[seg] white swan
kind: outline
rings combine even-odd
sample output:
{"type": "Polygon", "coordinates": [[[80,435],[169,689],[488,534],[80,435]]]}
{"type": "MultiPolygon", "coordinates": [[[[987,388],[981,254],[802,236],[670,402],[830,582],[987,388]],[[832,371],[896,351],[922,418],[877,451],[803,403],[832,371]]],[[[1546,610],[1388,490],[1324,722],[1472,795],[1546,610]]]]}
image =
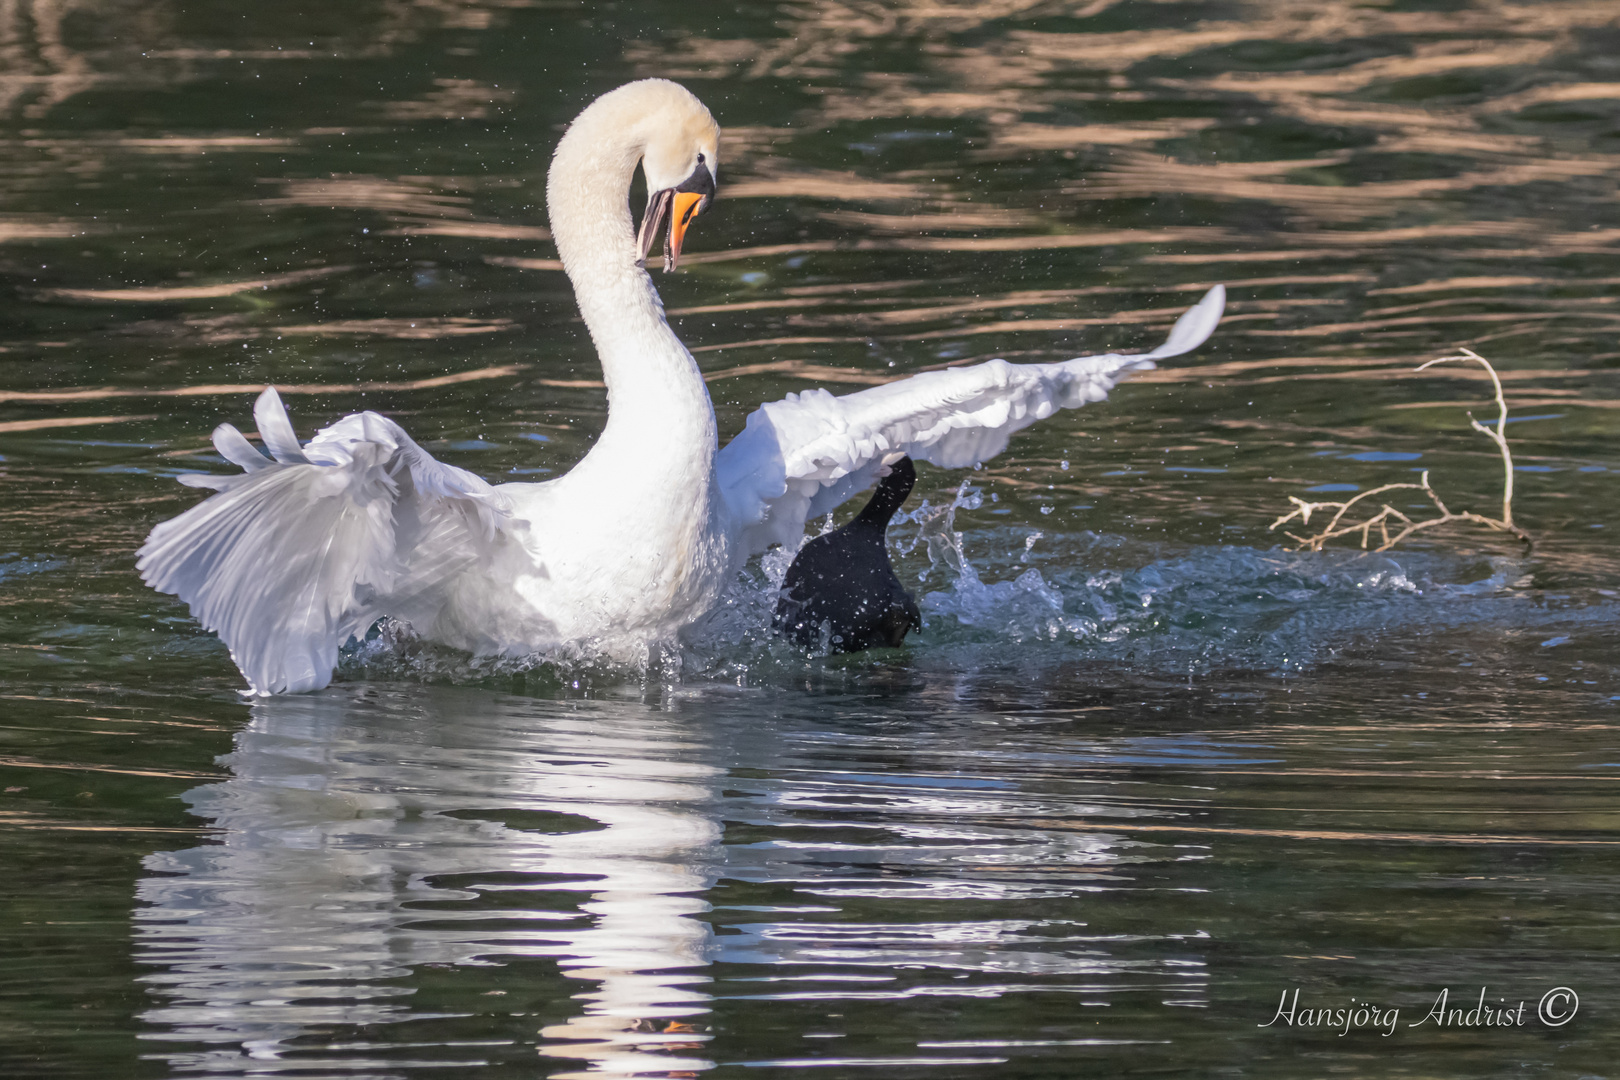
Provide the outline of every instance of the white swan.
{"type": "Polygon", "coordinates": [[[806,517],[825,513],[874,482],[885,462],[904,454],[945,467],[969,466],[1000,453],[1014,432],[1060,409],[1102,400],[1120,378],[1196,347],[1212,333],[1225,303],[1219,285],[1179,319],[1163,347],[1143,355],[1103,355],[1050,364],[1013,365],[999,360],[921,375],[840,397],[816,389],[760,407],[726,448],[718,449],[715,415],[699,366],[668,325],[644,261],[662,221],[668,219],[666,267],[675,264],[688,222],[709,203],[718,171],[719,129],[701,101],[672,81],[646,80],[619,87],[585,108],[560,141],[548,175],[547,200],[554,238],[602,363],[611,409],[601,439],[568,474],[548,482],[498,485],[432,458],[392,421],[372,411],[346,416],[301,447],[274,388],[264,391],[253,412],[270,461],[228,423],[215,430],[214,444],[244,474],[182,476],[181,482],[218,493],[153,530],[137,559],[144,582],[186,601],[194,615],[225,642],[254,692],[262,695],[318,689],[329,684],[341,645],[386,615],[405,620],[428,639],[482,655],[524,655],[567,647],[629,658],[673,636],[704,614],[750,555],[801,539],[806,517]],[[628,189],[639,161],[651,196],[639,237],[631,220],[628,189]]]}

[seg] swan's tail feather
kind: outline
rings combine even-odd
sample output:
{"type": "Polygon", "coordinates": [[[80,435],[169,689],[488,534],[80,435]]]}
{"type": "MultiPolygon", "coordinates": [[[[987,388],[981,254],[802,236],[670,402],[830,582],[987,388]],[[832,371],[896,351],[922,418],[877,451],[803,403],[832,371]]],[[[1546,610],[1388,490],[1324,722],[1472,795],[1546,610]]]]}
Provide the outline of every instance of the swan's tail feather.
{"type": "Polygon", "coordinates": [[[396,597],[420,609],[422,595],[454,574],[486,547],[504,516],[504,500],[482,480],[434,461],[392,422],[371,413],[349,416],[301,447],[275,390],[266,390],[254,408],[259,430],[276,461],[267,460],[233,427],[221,424],[214,439],[223,456],[249,471],[232,476],[185,475],[181,481],[218,492],[187,512],[154,528],[136,561],[144,582],[182,598],[205,627],[218,633],[255,692],[265,694],[319,689],[329,682],[342,645],[389,611],[396,597]],[[399,520],[408,519],[413,542],[401,543],[399,520]]]}

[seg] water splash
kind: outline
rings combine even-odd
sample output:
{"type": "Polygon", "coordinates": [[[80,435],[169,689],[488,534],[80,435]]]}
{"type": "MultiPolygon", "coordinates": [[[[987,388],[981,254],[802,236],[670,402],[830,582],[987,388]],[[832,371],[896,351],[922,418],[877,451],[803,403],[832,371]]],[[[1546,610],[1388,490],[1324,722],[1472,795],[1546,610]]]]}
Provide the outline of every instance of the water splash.
{"type": "Polygon", "coordinates": [[[1043,532],[1036,530],[1031,533],[1025,540],[1024,551],[1020,558],[1020,562],[1025,564],[1029,563],[1033,550],[1035,544],[1045,536],[1043,532]]]}
{"type": "MultiPolygon", "coordinates": [[[[1369,556],[1354,551],[1303,553],[1232,546],[1162,549],[1096,533],[1063,534],[1024,529],[958,530],[957,514],[982,506],[981,492],[963,481],[949,501],[899,515],[889,535],[898,571],[917,580],[924,630],[908,642],[907,653],[922,660],[934,652],[972,666],[1008,645],[1045,645],[1088,662],[1121,664],[1143,674],[1188,678],[1222,669],[1289,675],[1394,633],[1421,638],[1478,625],[1555,629],[1577,615],[1534,598],[1526,561],[1512,557],[1478,558],[1426,550],[1369,556]]],[[[684,681],[773,682],[827,664],[826,649],[806,651],[773,635],[770,626],[784,577],[797,550],[776,549],[739,575],[709,614],[674,641],[652,643],[635,655],[609,657],[590,643],[523,657],[474,657],[424,641],[404,624],[387,622],[344,653],[340,676],[453,683],[517,679],[528,692],[593,693],[611,686],[675,687],[684,681]]],[[[892,662],[875,655],[838,658],[842,670],[892,662]]]]}
{"type": "MultiPolygon", "coordinates": [[[[895,515],[891,522],[890,535],[897,552],[902,556],[910,555],[919,545],[925,545],[930,570],[941,566],[956,574],[977,576],[962,547],[963,534],[955,529],[955,517],[958,510],[978,510],[983,504],[982,492],[963,479],[949,504],[934,507],[925,498],[915,511],[895,515]],[[909,539],[895,536],[895,529],[908,523],[917,525],[917,533],[909,539]]],[[[918,574],[918,581],[927,580],[929,569],[918,574]]]]}
{"type": "Polygon", "coordinates": [[[339,679],[398,679],[435,684],[511,683],[533,693],[590,693],[611,686],[633,683],[645,688],[679,685],[687,656],[676,642],[649,642],[627,654],[618,648],[610,653],[599,642],[585,641],[533,654],[478,656],[425,639],[406,621],[384,618],[361,641],[353,641],[341,652],[337,672],[339,679]]]}

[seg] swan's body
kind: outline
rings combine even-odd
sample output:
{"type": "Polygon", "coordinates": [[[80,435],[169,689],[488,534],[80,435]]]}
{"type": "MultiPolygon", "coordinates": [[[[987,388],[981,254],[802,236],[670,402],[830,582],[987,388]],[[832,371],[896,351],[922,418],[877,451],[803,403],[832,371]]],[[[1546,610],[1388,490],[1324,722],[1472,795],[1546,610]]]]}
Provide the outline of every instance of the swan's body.
{"type": "Polygon", "coordinates": [[[671,213],[670,264],[691,217],[707,203],[718,168],[718,129],[701,102],[675,83],[649,79],[619,88],[589,105],[562,138],[548,177],[548,205],[554,237],[603,367],[611,408],[603,435],[574,470],[549,483],[494,485],[430,457],[397,424],[371,411],[345,417],[301,447],[274,389],[262,394],[254,413],[269,461],[229,424],[215,431],[215,444],[244,474],[181,478],[219,493],[153,531],[137,562],[147,584],[182,597],[202,623],[218,632],[256,693],[314,690],[329,683],[340,646],[385,615],[405,620],[424,637],[479,654],[524,655],[566,647],[631,657],[702,617],[750,554],[801,539],[805,522],[871,486],[884,462],[902,453],[946,467],[973,465],[1004,450],[1012,433],[1057,410],[1103,399],[1118,379],[1199,345],[1216,326],[1224,300],[1219,286],[1180,319],[1165,345],[1150,354],[1098,356],[1045,365],[986,364],[924,374],[840,398],[818,389],[762,406],[724,449],[718,449],[714,412],[699,367],[668,325],[643,259],[663,213],[671,213]],[[636,164],[648,175],[649,213],[638,242],[627,203],[636,164]]]}

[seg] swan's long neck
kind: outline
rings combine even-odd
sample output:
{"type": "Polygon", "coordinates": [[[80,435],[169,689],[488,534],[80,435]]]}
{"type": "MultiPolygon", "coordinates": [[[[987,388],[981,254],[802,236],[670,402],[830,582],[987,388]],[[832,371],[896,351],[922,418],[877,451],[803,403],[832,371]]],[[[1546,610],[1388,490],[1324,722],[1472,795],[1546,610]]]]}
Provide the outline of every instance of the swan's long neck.
{"type": "Polygon", "coordinates": [[[616,482],[634,484],[632,472],[649,481],[685,486],[699,478],[706,487],[717,446],[713,407],[696,363],[666,322],[661,301],[646,270],[638,265],[629,201],[630,182],[642,152],[636,133],[644,124],[602,107],[606,99],[580,116],[561,140],[548,176],[547,198],[553,236],[601,362],[611,410],[602,437],[578,468],[593,473],[600,468],[614,469],[616,482]]]}

